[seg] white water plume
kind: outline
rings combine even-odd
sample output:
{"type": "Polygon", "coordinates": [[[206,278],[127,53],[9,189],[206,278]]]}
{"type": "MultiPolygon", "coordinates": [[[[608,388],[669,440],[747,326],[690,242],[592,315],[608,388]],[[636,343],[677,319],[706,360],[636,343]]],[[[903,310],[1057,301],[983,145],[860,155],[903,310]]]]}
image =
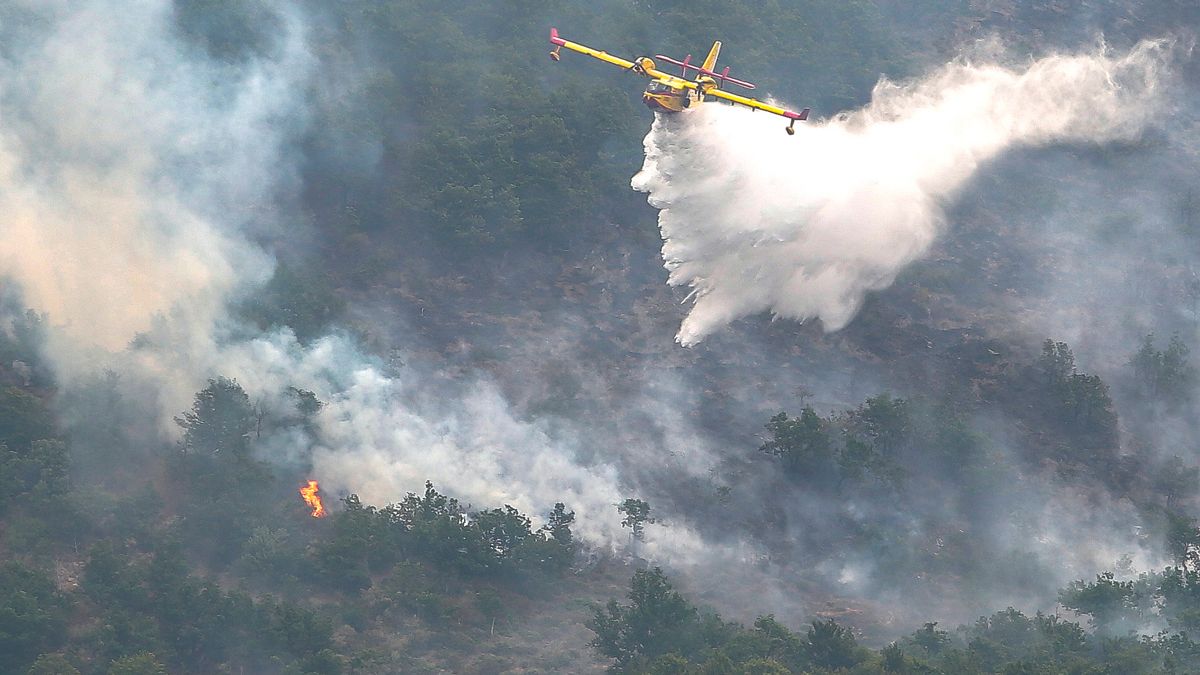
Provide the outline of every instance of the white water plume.
{"type": "Polygon", "coordinates": [[[645,140],[646,162],[632,182],[658,210],[669,284],[691,286],[694,303],[676,338],[688,347],[732,320],[764,311],[791,319],[820,318],[826,331],[840,330],[853,318],[868,292],[888,287],[903,268],[926,253],[943,224],[942,205],[988,160],[1016,145],[1061,142],[1101,143],[1136,138],[1161,109],[1170,45],[1147,41],[1121,56],[1106,52],[1047,56],[1020,68],[953,62],[921,80],[907,83],[879,82],[867,107],[829,120],[797,125],[795,137],[784,136],[780,118],[713,104],[687,116],[657,118],[645,140]]]}

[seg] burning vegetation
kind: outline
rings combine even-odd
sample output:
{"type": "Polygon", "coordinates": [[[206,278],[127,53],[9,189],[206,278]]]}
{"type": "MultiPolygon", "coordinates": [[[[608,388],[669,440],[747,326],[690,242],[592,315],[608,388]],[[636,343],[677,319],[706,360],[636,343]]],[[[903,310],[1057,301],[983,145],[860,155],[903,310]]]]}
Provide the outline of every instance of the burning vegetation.
{"type": "Polygon", "coordinates": [[[312,508],[312,518],[322,518],[326,516],[327,512],[324,507],[319,492],[319,485],[317,480],[308,480],[307,485],[300,488],[299,493],[309,507],[312,508]]]}

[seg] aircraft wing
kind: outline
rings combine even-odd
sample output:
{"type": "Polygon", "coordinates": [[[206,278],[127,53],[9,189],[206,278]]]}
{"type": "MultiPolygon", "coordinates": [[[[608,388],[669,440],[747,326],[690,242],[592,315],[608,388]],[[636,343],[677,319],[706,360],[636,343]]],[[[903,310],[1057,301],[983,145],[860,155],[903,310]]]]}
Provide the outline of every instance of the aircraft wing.
{"type": "Polygon", "coordinates": [[[555,45],[590,56],[625,69],[633,69],[635,64],[633,62],[611,55],[606,52],[600,50],[596,50],[581,44],[569,41],[559,37],[558,33],[556,28],[551,28],[550,38],[550,42],[555,45]]]}
{"type": "Polygon", "coordinates": [[[712,88],[703,93],[757,110],[761,110],[785,117],[789,119],[801,121],[807,120],[810,111],[807,107],[798,113],[765,103],[756,99],[745,97],[715,88],[712,88]]]}
{"type": "Polygon", "coordinates": [[[578,52],[606,62],[643,76],[654,79],[678,89],[695,89],[699,87],[696,83],[656,69],[651,59],[638,58],[644,65],[614,56],[604,51],[595,49],[561,38],[556,28],[550,28],[550,42],[556,46],[556,50],[550,54],[553,59],[558,60],[557,52],[559,47],[578,52]]]}

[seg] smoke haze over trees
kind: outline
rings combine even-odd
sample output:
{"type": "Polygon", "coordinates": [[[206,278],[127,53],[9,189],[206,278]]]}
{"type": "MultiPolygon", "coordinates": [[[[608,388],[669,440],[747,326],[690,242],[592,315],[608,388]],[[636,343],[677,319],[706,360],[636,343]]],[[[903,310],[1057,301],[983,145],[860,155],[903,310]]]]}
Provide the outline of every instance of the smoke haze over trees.
{"type": "Polygon", "coordinates": [[[1194,2],[891,2],[445,2],[234,0],[48,3],[0,1],[0,607],[0,672],[691,672],[1190,672],[1200,669],[1200,435],[1195,357],[1200,331],[1200,160],[1194,2]],[[555,65],[546,56],[548,29],[620,56],[698,53],[721,38],[723,63],[769,98],[814,109],[813,121],[789,139],[779,118],[713,105],[677,119],[656,119],[637,102],[642,80],[572,53],[555,65]],[[329,516],[314,519],[297,490],[316,479],[329,516]]]}

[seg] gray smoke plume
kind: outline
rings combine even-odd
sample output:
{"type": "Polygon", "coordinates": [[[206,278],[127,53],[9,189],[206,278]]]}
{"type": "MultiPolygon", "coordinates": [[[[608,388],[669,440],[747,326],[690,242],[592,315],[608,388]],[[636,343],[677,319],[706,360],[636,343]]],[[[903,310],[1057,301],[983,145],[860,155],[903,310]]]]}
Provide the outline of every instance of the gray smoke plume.
{"type": "Polygon", "coordinates": [[[275,192],[290,180],[279,146],[309,62],[298,25],[291,21],[272,56],[233,68],[204,58],[172,32],[172,2],[125,3],[95,0],[79,4],[49,3],[11,14],[4,34],[14,37],[0,63],[0,205],[4,215],[0,249],[0,272],[18,283],[28,305],[49,314],[64,341],[53,348],[61,371],[69,374],[82,346],[122,349],[139,333],[150,329],[156,316],[185,321],[200,335],[210,336],[229,298],[270,278],[271,258],[242,235],[253,219],[268,217],[275,192]]]}
{"type": "MultiPolygon", "coordinates": [[[[578,513],[580,537],[599,548],[615,549],[629,540],[614,506],[633,493],[614,467],[599,458],[584,462],[581,429],[552,434],[541,424],[522,420],[487,380],[469,381],[453,389],[427,390],[428,372],[389,366],[367,355],[348,337],[333,335],[303,347],[287,329],[263,334],[236,321],[229,309],[272,277],[273,257],[266,240],[299,236],[288,206],[294,196],[297,156],[288,143],[305,124],[306,90],[315,68],[306,40],[305,19],[295,5],[272,5],[280,31],[267,46],[233,60],[217,58],[179,33],[173,3],[164,0],[130,3],[94,0],[80,4],[30,5],[5,26],[10,41],[0,66],[0,275],[18,287],[25,305],[48,316],[51,327],[46,353],[65,392],[105,368],[120,372],[123,386],[153,407],[161,433],[169,440],[180,432],[173,421],[212,376],[236,378],[264,413],[289,410],[288,387],[311,390],[325,403],[312,436],[295,428],[275,430],[260,439],[262,455],[275,462],[310,462],[331,494],[357,492],[374,503],[394,502],[427,481],[479,508],[510,504],[536,517],[561,500],[578,513]]],[[[665,559],[695,552],[700,540],[684,527],[652,526],[643,553],[665,559]]]]}
{"type": "Polygon", "coordinates": [[[821,318],[826,331],[839,330],[852,319],[868,292],[888,287],[903,268],[926,253],[943,225],[942,207],[983,163],[1015,145],[1065,142],[1099,143],[1136,138],[1160,109],[1169,48],[1165,42],[1143,42],[1126,54],[1097,53],[1047,56],[1020,68],[962,62],[950,63],[919,81],[898,84],[883,80],[874,89],[872,102],[865,108],[828,120],[797,127],[795,138],[784,137],[778,118],[710,104],[682,119],[659,117],[645,140],[646,163],[632,182],[658,210],[669,284],[691,286],[694,303],[676,338],[682,345],[693,345],[732,320],[763,311],[791,319],[821,318]]]}

